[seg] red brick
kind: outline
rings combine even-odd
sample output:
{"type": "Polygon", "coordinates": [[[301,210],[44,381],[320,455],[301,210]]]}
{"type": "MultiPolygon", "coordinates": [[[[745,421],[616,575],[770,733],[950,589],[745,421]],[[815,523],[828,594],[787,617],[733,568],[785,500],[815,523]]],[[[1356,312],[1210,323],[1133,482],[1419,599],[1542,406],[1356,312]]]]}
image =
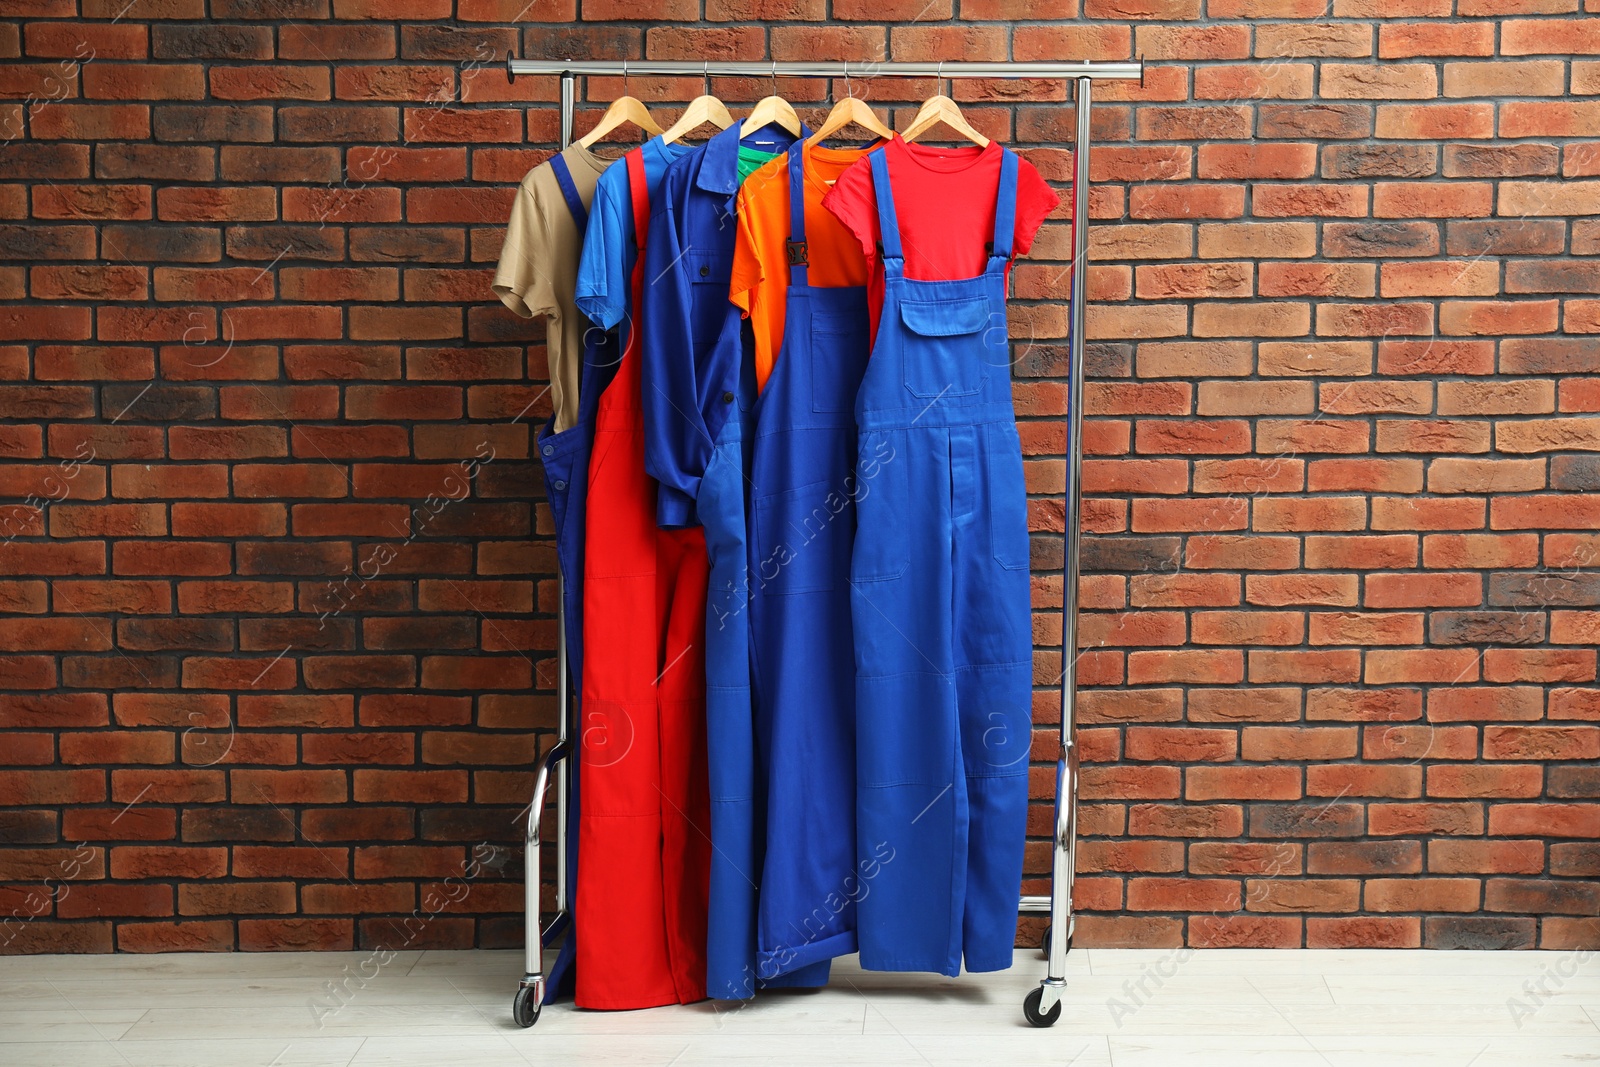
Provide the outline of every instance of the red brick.
{"type": "Polygon", "coordinates": [[[119,925],[117,932],[117,946],[121,951],[136,952],[233,951],[235,942],[233,922],[229,920],[129,923],[119,925]]]}
{"type": "Polygon", "coordinates": [[[1312,720],[1403,721],[1419,719],[1422,715],[1422,700],[1420,691],[1407,689],[1366,689],[1360,690],[1320,689],[1309,693],[1307,703],[1307,719],[1312,720]]]}
{"type": "Polygon", "coordinates": [[[1237,737],[1232,731],[1165,727],[1129,727],[1126,739],[1126,758],[1132,760],[1147,760],[1177,762],[1210,761],[1228,761],[1237,758],[1237,737]]]}
{"type": "Polygon", "coordinates": [[[1288,537],[1239,536],[1221,535],[1195,535],[1187,539],[1185,563],[1188,567],[1202,569],[1268,570],[1284,570],[1296,567],[1300,559],[1299,539],[1288,537]]]}
{"type": "Polygon", "coordinates": [[[1539,874],[1545,869],[1545,844],[1541,841],[1520,840],[1498,841],[1474,841],[1457,839],[1431,841],[1428,846],[1428,868],[1431,873],[1456,874],[1539,874]]]}
{"type": "Polygon", "coordinates": [[[1237,881],[1147,877],[1128,879],[1128,909],[1135,911],[1236,911],[1240,903],[1240,891],[1237,881]]]}
{"type": "Polygon", "coordinates": [[[1367,502],[1360,497],[1270,498],[1255,500],[1252,510],[1252,525],[1254,529],[1276,532],[1318,530],[1360,530],[1366,527],[1367,502]]]}
{"type": "Polygon", "coordinates": [[[173,914],[173,891],[170,885],[152,885],[103,884],[74,886],[58,899],[57,914],[62,919],[100,917],[167,916],[173,914]]]}
{"type": "Polygon", "coordinates": [[[1420,918],[1412,917],[1389,917],[1348,916],[1344,917],[1307,917],[1305,947],[1310,948],[1330,949],[1347,948],[1417,948],[1421,946],[1420,918]]]}
{"type": "Polygon", "coordinates": [[[1262,420],[1258,423],[1256,442],[1257,451],[1265,454],[1302,453],[1358,453],[1370,449],[1371,427],[1365,420],[1262,420]]]}
{"type": "Polygon", "coordinates": [[[1365,680],[1368,684],[1389,684],[1411,682],[1430,682],[1455,683],[1476,681],[1479,676],[1479,654],[1476,650],[1466,649],[1395,650],[1373,649],[1366,653],[1365,680]]]}
{"type": "Polygon", "coordinates": [[[1458,535],[1431,535],[1423,539],[1423,565],[1432,568],[1459,567],[1530,567],[1536,565],[1538,558],[1537,535],[1462,534],[1458,535]]]}
{"type": "Polygon", "coordinates": [[[1358,599],[1358,578],[1354,575],[1287,574],[1283,575],[1249,575],[1246,580],[1246,601],[1252,604],[1277,607],[1304,604],[1343,606],[1355,606],[1358,599]]]}
{"type": "Polygon", "coordinates": [[[1296,800],[1302,796],[1302,773],[1299,768],[1288,766],[1268,767],[1188,767],[1185,772],[1185,799],[1203,801],[1223,799],[1278,800],[1296,800]]]}
{"type": "Polygon", "coordinates": [[[1600,51],[1600,19],[1531,20],[1511,19],[1502,24],[1502,51],[1507,55],[1546,54],[1567,55],[1575,53],[1594,54],[1600,51]]]}
{"type": "Polygon", "coordinates": [[[1478,836],[1484,834],[1484,810],[1482,804],[1469,802],[1454,803],[1402,803],[1396,804],[1376,803],[1369,806],[1368,816],[1370,834],[1382,836],[1426,834],[1478,836]]]}
{"type": "Polygon", "coordinates": [[[1427,788],[1429,797],[1476,797],[1499,798],[1533,797],[1540,795],[1543,789],[1543,771],[1541,767],[1529,764],[1510,766],[1446,765],[1430,767],[1427,772],[1427,788]]]}
{"type": "Polygon", "coordinates": [[[1481,882],[1471,878],[1413,878],[1409,879],[1373,879],[1366,882],[1363,891],[1363,903],[1368,910],[1379,912],[1473,912],[1479,909],[1481,897],[1481,882]]]}
{"type": "Polygon", "coordinates": [[[1476,574],[1448,573],[1399,573],[1395,574],[1374,574],[1367,577],[1365,606],[1375,608],[1448,607],[1476,607],[1483,603],[1482,579],[1476,574]]]}
{"type": "Polygon", "coordinates": [[[1192,615],[1191,640],[1197,644],[1215,644],[1238,645],[1250,647],[1261,645],[1298,645],[1304,640],[1304,619],[1299,613],[1241,612],[1197,612],[1192,615]]]}
{"type": "Polygon", "coordinates": [[[1310,644],[1315,645],[1422,645],[1422,613],[1313,613],[1310,617],[1310,644]]]}
{"type": "Polygon", "coordinates": [[[1557,327],[1558,311],[1556,301],[1451,301],[1441,304],[1439,322],[1440,332],[1451,335],[1479,335],[1534,334],[1554,331],[1557,327]]]}
{"type": "Polygon", "coordinates": [[[1484,726],[1484,754],[1486,759],[1507,760],[1592,760],[1600,758],[1600,727],[1572,726],[1492,726],[1484,726]]]}
{"type": "Polygon", "coordinates": [[[1532,804],[1499,804],[1490,806],[1489,833],[1495,836],[1517,835],[1549,837],[1600,838],[1600,804],[1553,804],[1546,801],[1532,804]]]}
{"type": "Polygon", "coordinates": [[[1428,697],[1427,712],[1430,721],[1481,721],[1536,720],[1542,716],[1544,702],[1542,689],[1530,686],[1500,686],[1496,687],[1453,687],[1430,690],[1428,697]]]}
{"type": "Polygon", "coordinates": [[[156,208],[159,218],[164,221],[218,221],[233,222],[273,220],[278,216],[275,189],[260,186],[220,188],[164,188],[157,191],[156,208]]]}
{"type": "Polygon", "coordinates": [[[1357,680],[1360,672],[1360,653],[1354,650],[1308,651],[1277,651],[1251,650],[1249,656],[1251,681],[1266,683],[1279,682],[1302,683],[1325,682],[1352,682],[1357,680]]]}
{"type": "Polygon", "coordinates": [[[1086,723],[1114,723],[1148,721],[1174,721],[1182,718],[1182,695],[1179,689],[1156,689],[1132,691],[1084,691],[1079,698],[1079,720],[1086,723]]]}
{"type": "Polygon", "coordinates": [[[1363,758],[1371,760],[1396,759],[1420,760],[1426,758],[1437,760],[1476,759],[1478,749],[1477,730],[1472,727],[1443,727],[1423,725],[1384,726],[1367,727],[1363,740],[1363,758]]]}
{"type": "Polygon", "coordinates": [[[354,799],[359,802],[407,801],[411,802],[462,803],[467,799],[467,773],[460,771],[402,771],[356,770],[354,774],[354,799]]]}
{"type": "Polygon", "coordinates": [[[1330,764],[1306,767],[1306,796],[1415,798],[1421,796],[1423,776],[1422,768],[1411,766],[1330,764]]]}
{"type": "Polygon", "coordinates": [[[1239,651],[1215,651],[1185,650],[1181,651],[1152,651],[1131,653],[1128,658],[1129,683],[1136,684],[1175,682],[1198,684],[1234,684],[1243,681],[1243,657],[1239,651]]]}
{"type": "Polygon", "coordinates": [[[1198,722],[1211,721],[1233,722],[1246,721],[1290,721],[1299,717],[1300,690],[1253,687],[1248,689],[1231,690],[1221,689],[1196,689],[1190,693],[1188,711],[1190,720],[1198,722]]]}

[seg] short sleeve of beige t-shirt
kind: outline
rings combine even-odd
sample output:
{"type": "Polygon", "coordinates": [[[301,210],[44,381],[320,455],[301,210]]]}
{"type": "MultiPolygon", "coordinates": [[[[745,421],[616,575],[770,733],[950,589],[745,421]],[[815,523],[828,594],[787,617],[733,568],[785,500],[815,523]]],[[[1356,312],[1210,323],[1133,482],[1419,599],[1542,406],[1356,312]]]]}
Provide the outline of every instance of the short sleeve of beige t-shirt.
{"type": "MultiPolygon", "coordinates": [[[[523,317],[545,316],[547,323],[547,355],[556,432],[568,428],[576,421],[583,338],[589,322],[573,305],[582,238],[549,161],[531,170],[521,181],[512,210],[492,289],[511,311],[523,317]]],[[[612,162],[574,144],[561,152],[584,207],[590,205],[600,173],[612,162]]]]}

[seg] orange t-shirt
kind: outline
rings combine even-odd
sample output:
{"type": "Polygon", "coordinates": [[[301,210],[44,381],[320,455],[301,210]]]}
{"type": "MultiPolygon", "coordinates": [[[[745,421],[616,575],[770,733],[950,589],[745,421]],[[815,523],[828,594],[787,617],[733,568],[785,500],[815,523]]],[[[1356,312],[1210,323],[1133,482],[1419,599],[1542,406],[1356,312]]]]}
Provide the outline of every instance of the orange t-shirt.
{"type": "MultiPolygon", "coordinates": [[[[791,224],[787,152],[759,168],[740,188],[736,205],[737,231],[729,298],[752,323],[757,387],[763,388],[777,360],[785,328],[786,293],[789,282],[786,242],[791,224]]],[[[856,236],[820,203],[838,177],[870,149],[841,149],[819,145],[805,147],[805,221],[809,285],[817,287],[861,286],[867,283],[868,265],[856,236]]]]}

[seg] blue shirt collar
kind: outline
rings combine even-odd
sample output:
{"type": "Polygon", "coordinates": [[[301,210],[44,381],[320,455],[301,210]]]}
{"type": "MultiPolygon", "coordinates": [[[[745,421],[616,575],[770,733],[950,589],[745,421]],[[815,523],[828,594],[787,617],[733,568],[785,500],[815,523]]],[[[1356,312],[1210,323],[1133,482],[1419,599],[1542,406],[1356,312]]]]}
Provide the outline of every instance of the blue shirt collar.
{"type": "MultiPolygon", "coordinates": [[[[737,191],[739,184],[737,165],[743,119],[736,119],[733,125],[715,135],[707,142],[695,184],[703,190],[731,195],[737,191]]],[[[795,139],[785,130],[776,125],[762,128],[775,143],[773,150],[780,153],[786,150],[795,139]]],[[[809,136],[811,131],[802,124],[800,139],[809,136]]]]}

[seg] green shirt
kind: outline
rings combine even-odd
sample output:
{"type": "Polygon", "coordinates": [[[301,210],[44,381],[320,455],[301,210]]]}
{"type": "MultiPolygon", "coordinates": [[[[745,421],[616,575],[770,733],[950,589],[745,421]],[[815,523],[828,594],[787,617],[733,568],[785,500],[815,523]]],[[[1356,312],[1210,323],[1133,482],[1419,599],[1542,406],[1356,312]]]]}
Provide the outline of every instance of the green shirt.
{"type": "Polygon", "coordinates": [[[780,153],[763,151],[746,147],[742,145],[738,148],[736,168],[739,182],[743,183],[748,177],[766,163],[775,158],[780,153]]]}

